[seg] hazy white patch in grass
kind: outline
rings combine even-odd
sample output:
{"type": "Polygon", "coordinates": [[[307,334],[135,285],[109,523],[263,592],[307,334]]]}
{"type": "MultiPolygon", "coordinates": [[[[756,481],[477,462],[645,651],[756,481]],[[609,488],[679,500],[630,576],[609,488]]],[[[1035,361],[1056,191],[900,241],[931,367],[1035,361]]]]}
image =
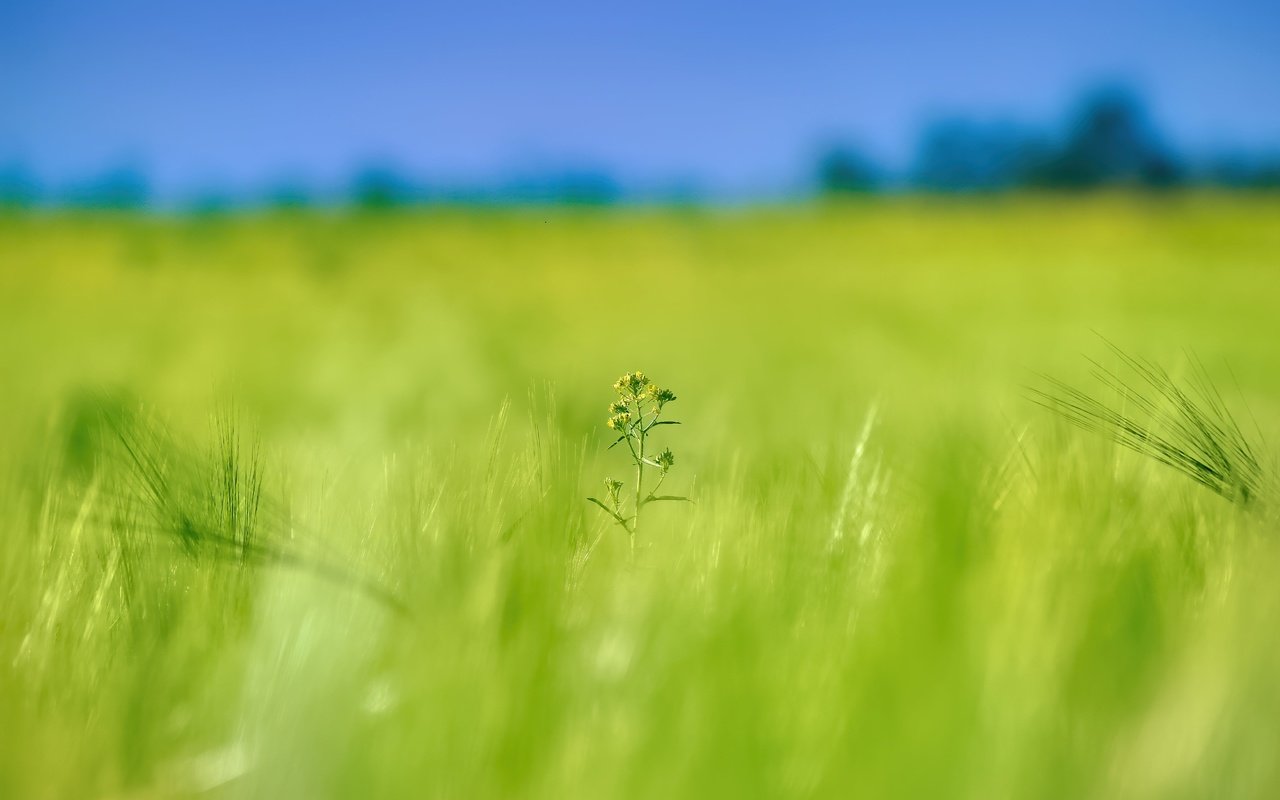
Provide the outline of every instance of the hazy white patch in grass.
{"type": "Polygon", "coordinates": [[[362,710],[366,713],[372,715],[379,715],[387,713],[397,707],[400,701],[400,694],[393,682],[389,678],[383,677],[372,682],[365,692],[362,704],[362,710]]]}
{"type": "Polygon", "coordinates": [[[625,677],[631,666],[635,651],[634,637],[618,627],[605,632],[595,645],[592,661],[596,676],[607,682],[619,681],[625,677]]]}
{"type": "Polygon", "coordinates": [[[247,774],[253,766],[254,760],[243,742],[235,741],[221,747],[209,750],[171,764],[174,782],[184,790],[198,793],[211,791],[222,787],[247,774]]]}

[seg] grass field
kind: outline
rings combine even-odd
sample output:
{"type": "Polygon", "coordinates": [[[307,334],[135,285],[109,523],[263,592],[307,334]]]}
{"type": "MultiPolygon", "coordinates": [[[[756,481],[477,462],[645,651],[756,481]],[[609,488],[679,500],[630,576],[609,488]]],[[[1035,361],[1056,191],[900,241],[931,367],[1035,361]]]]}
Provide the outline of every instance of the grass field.
{"type": "Polygon", "coordinates": [[[438,211],[191,218],[98,215],[0,216],[0,798],[298,797],[551,798],[694,797],[1240,798],[1280,796],[1280,524],[1266,507],[1237,507],[1162,466],[1071,427],[1026,399],[1043,374],[1091,387],[1087,357],[1113,358],[1097,334],[1178,371],[1192,350],[1267,453],[1280,422],[1280,200],[1198,196],[1144,199],[1120,197],[970,201],[887,200],[842,206],[724,211],[438,211]],[[639,368],[680,395],[662,439],[678,456],[667,485],[696,500],[647,510],[632,560],[625,534],[584,498],[626,467],[604,424],[616,376],[639,368]]]}

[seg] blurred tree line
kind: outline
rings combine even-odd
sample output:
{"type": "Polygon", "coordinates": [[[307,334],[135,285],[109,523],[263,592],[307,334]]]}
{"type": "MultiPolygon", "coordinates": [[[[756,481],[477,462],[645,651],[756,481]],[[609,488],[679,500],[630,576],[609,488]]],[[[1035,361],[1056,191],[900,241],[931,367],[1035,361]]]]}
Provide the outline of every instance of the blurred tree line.
{"type": "MultiPolygon", "coordinates": [[[[620,184],[603,170],[582,168],[531,170],[490,181],[431,183],[414,178],[411,172],[383,163],[374,163],[358,169],[343,186],[324,187],[295,175],[281,178],[259,189],[239,192],[206,188],[176,204],[180,208],[201,213],[216,213],[240,207],[255,207],[287,210],[314,207],[349,207],[373,211],[425,205],[500,205],[519,204],[601,206],[627,199],[620,184]]],[[[130,166],[119,166],[93,176],[58,187],[43,187],[32,172],[20,164],[0,164],[0,210],[44,206],[121,210],[140,209],[153,204],[155,196],[143,170],[130,166]]],[[[689,202],[687,190],[681,196],[671,193],[672,202],[689,202]]]]}
{"type": "MultiPolygon", "coordinates": [[[[933,193],[997,192],[1015,190],[1070,191],[1116,188],[1156,191],[1197,186],[1242,190],[1280,190],[1280,149],[1270,152],[1237,151],[1191,157],[1175,150],[1158,131],[1138,93],[1121,86],[1106,86],[1084,93],[1057,132],[1020,124],[955,117],[936,120],[921,131],[911,162],[905,170],[890,170],[855,146],[841,143],[826,149],[817,159],[815,180],[820,193],[834,195],[906,190],[933,193]]],[[[682,205],[710,199],[690,183],[645,190],[623,185],[604,169],[546,165],[490,180],[454,183],[428,183],[389,163],[372,163],[356,171],[345,185],[322,190],[294,176],[255,192],[206,191],[180,205],[207,213],[246,205],[286,209],[318,205],[380,210],[421,205],[499,205],[522,204],[601,206],[623,201],[682,205]]],[[[46,188],[21,164],[0,165],[0,209],[43,205],[134,210],[149,205],[154,197],[144,172],[136,166],[120,166],[65,186],[46,188]]]]}
{"type": "Polygon", "coordinates": [[[59,206],[117,209],[134,209],[146,205],[150,196],[149,185],[143,172],[131,166],[119,166],[81,180],[75,181],[52,192],[43,187],[32,172],[19,164],[0,165],[0,208],[24,207],[51,202],[59,206]]]}
{"type": "Polygon", "coordinates": [[[858,149],[845,145],[831,147],[818,159],[817,184],[827,194],[865,193],[897,187],[926,192],[988,192],[1021,189],[1056,191],[1076,191],[1115,187],[1155,191],[1187,186],[1208,186],[1235,189],[1280,189],[1280,153],[1235,152],[1196,159],[1176,152],[1159,133],[1139,95],[1125,87],[1109,86],[1087,92],[1076,105],[1063,129],[1055,134],[1010,122],[985,122],[963,117],[940,119],[925,127],[919,139],[912,163],[904,175],[895,176],[858,149]]]}

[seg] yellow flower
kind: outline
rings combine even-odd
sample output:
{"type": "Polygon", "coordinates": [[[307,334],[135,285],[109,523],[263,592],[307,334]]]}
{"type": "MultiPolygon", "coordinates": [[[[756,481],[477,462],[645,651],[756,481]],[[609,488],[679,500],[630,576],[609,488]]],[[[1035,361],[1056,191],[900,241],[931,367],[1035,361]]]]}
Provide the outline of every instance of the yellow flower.
{"type": "Polygon", "coordinates": [[[614,386],[615,390],[624,395],[638,396],[650,382],[643,372],[638,372],[624,374],[614,386]]]}

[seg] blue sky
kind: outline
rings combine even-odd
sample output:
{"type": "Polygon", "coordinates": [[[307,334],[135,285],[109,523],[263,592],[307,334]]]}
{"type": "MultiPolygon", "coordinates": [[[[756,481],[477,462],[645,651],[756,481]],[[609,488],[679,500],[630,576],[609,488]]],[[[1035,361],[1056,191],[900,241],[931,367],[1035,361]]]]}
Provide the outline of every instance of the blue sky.
{"type": "Polygon", "coordinates": [[[1223,1],[1001,2],[675,2],[375,3],[111,0],[3,0],[0,4],[0,163],[20,161],[55,183],[123,162],[145,169],[161,192],[198,185],[235,187],[292,176],[336,181],[360,164],[385,160],[431,176],[471,178],[541,163],[597,164],[631,180],[694,179],[712,187],[746,190],[780,185],[802,172],[820,142],[849,137],[886,160],[906,160],[921,123],[951,111],[1053,124],[1076,91],[1095,80],[1123,78],[1143,91],[1167,134],[1188,147],[1280,144],[1280,3],[1223,1]]]}

